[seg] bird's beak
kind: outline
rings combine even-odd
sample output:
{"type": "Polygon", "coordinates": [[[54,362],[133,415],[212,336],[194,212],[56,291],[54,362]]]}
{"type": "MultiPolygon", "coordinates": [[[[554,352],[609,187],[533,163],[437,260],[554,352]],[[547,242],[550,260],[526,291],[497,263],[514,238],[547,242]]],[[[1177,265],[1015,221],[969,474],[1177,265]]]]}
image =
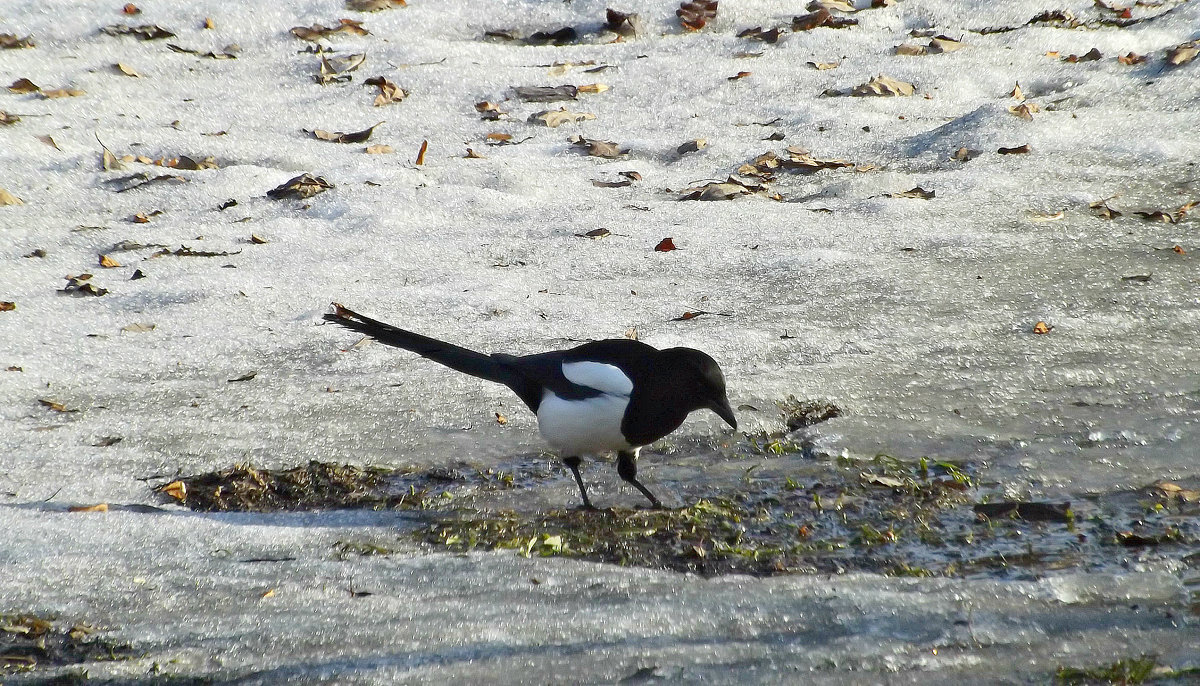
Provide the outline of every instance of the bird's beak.
{"type": "Polygon", "coordinates": [[[737,429],[737,421],[733,410],[730,406],[728,399],[723,397],[714,401],[709,407],[720,417],[735,430],[737,429]]]}

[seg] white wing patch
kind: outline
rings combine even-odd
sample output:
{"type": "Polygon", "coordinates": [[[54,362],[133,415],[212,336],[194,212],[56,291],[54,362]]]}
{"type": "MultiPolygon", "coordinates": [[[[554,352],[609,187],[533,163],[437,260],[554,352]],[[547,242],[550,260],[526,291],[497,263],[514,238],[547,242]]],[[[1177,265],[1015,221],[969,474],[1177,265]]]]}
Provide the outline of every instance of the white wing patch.
{"type": "Polygon", "coordinates": [[[567,379],[576,384],[594,389],[609,394],[629,397],[633,389],[633,382],[617,366],[596,362],[582,361],[580,362],[567,362],[562,364],[562,372],[567,379]]]}
{"type": "Polygon", "coordinates": [[[565,400],[546,389],[537,412],[539,430],[546,441],[565,456],[579,456],[631,448],[621,431],[621,426],[629,401],[628,397],[611,394],[606,394],[582,400],[565,400]]]}

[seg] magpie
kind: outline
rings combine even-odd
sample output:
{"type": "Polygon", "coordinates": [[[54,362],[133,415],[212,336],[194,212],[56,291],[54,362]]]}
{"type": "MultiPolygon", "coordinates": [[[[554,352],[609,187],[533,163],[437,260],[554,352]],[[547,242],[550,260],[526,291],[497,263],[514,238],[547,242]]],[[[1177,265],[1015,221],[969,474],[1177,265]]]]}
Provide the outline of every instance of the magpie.
{"type": "Polygon", "coordinates": [[[737,420],[727,398],[725,379],[716,361],[697,349],[678,347],[660,350],[632,339],[607,339],[587,343],[570,349],[520,356],[501,353],[484,354],[380,322],[333,303],[333,311],[324,315],[325,320],[356,331],[388,345],[411,351],[455,370],[509,387],[537,417],[539,430],[544,439],[557,450],[576,480],[585,509],[594,509],[579,470],[583,456],[616,451],[618,475],[641,492],[655,508],[663,508],[661,501],[637,479],[636,461],[641,448],[675,431],[692,411],[710,409],[736,430],[737,420]]]}

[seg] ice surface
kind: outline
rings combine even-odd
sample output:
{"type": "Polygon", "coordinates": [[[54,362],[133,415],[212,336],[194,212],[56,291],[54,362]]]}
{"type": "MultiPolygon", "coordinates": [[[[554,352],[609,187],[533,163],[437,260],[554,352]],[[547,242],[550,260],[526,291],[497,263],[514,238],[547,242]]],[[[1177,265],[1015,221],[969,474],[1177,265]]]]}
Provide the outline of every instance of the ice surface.
{"type": "MultiPolygon", "coordinates": [[[[161,4],[128,18],[114,5],[50,0],[0,8],[0,32],[33,35],[37,48],[0,51],[0,78],[88,91],[62,100],[0,92],[0,108],[23,119],[0,129],[0,185],[26,204],[0,208],[0,299],[18,307],[0,314],[0,368],[0,416],[0,611],[54,612],[110,626],[147,653],[147,659],[89,667],[93,675],[135,676],[157,661],[174,673],[343,683],[403,680],[613,681],[648,667],[677,680],[889,682],[1042,679],[1060,664],[1095,664],[1153,649],[1179,665],[1199,661],[1178,569],[1064,574],[1031,581],[901,580],[870,576],[714,580],[506,554],[333,559],[334,541],[367,535],[394,540],[408,519],[370,515],[198,516],[188,512],[67,514],[67,504],[161,504],[142,479],[218,469],[239,461],[280,468],[314,459],[385,465],[491,464],[541,450],[533,419],[508,392],[378,345],[348,349],[357,337],[317,322],[329,301],[480,350],[528,353],[623,333],[632,326],[653,346],[695,345],[719,359],[727,378],[744,430],[779,427],[772,403],[789,395],[832,400],[847,414],[816,429],[829,453],[973,459],[996,492],[1061,499],[1196,475],[1200,420],[1196,212],[1173,224],[1140,220],[1132,210],[1171,210],[1200,198],[1200,62],[1165,69],[1163,50],[1200,36],[1200,3],[1133,8],[1139,24],[1082,31],[1042,24],[983,36],[983,27],[1021,26],[1046,9],[1067,9],[1084,21],[1105,15],[1091,2],[905,2],[856,14],[858,27],[785,34],[778,46],[735,38],[742,27],[786,25],[802,7],[774,1],[723,4],[711,29],[681,35],[671,6],[638,0],[617,7],[642,14],[642,36],[543,48],[478,40],[485,30],[600,26],[604,2],[410,2],[410,7],[361,16],[336,1],[161,4]],[[877,169],[782,176],[772,185],[784,202],[751,196],[727,202],[676,202],[677,190],[726,176],[758,154],[792,145],[877,169]],[[350,84],[316,85],[317,57],[288,28],[360,18],[373,35],[326,41],[338,54],[367,53],[350,84]],[[524,122],[547,104],[509,100],[511,86],[599,83],[612,89],[565,104],[597,119],[552,130],[524,122]],[[124,171],[101,171],[99,139],[117,155],[215,157],[220,169],[181,172],[129,162],[124,171]],[[923,28],[964,40],[962,51],[921,57],[894,56],[893,48],[923,28]],[[917,84],[911,98],[823,97],[881,74],[917,84]],[[392,156],[314,139],[301,129],[357,131],[384,120],[370,141],[394,146],[392,156]],[[266,199],[265,192],[305,171],[337,186],[306,201],[266,199]],[[178,36],[148,43],[97,33],[108,23],[159,24],[178,36]],[[631,147],[628,159],[585,158],[566,141],[574,133],[631,147]],[[364,79],[382,74],[411,93],[403,102],[375,109],[364,79]],[[99,298],[61,295],[65,275],[87,272],[110,294],[99,298]],[[116,194],[109,180],[143,171],[186,177],[116,194]],[[123,241],[236,255],[149,258],[159,248],[113,251],[123,241]],[[1008,112],[1015,83],[1042,109],[1028,122],[1008,112]],[[213,60],[167,50],[167,42],[203,52],[239,44],[238,60],[213,60]],[[590,182],[633,169],[645,179],[627,188],[597,188],[590,182]],[[473,109],[478,100],[500,101],[512,119],[487,123],[473,109]],[[616,69],[551,73],[548,64],[591,60],[616,69]],[[1113,196],[1120,219],[1097,219],[1086,204],[1113,196]],[[1095,46],[1104,59],[1072,64],[1044,53],[1083,54],[1095,46]],[[937,192],[932,200],[884,197],[917,186],[937,192]],[[488,132],[511,133],[520,145],[486,146],[488,132]],[[681,157],[675,147],[698,137],[709,147],[681,157]],[[983,151],[966,164],[948,159],[960,146],[983,151]],[[691,309],[734,315],[669,321],[691,309]],[[1024,143],[1033,153],[1000,157],[995,149],[1024,143]],[[78,411],[58,414],[37,404],[45,397],[78,411]],[[276,554],[297,557],[288,563],[238,563],[276,554]],[[1151,58],[1129,67],[1114,58],[1131,51],[1151,58]],[[669,235],[681,249],[657,254],[652,246],[669,235]],[[615,233],[600,241],[576,236],[601,226],[615,233]],[[1039,319],[1055,327],[1046,337],[1029,333],[1039,319]],[[424,166],[412,164],[422,141],[430,141],[424,166]],[[806,62],[841,62],[835,70],[815,71],[806,62]],[[125,266],[101,269],[100,253],[125,266]],[[163,210],[144,225],[130,216],[163,210]],[[113,71],[121,61],[143,78],[113,71]]],[[[696,415],[683,436],[719,435],[719,419],[696,415]]],[[[529,495],[548,508],[570,501],[573,485],[529,495]]],[[[608,485],[610,500],[633,504],[638,496],[608,485]]],[[[657,461],[649,449],[641,472],[653,484],[657,461]]]]}

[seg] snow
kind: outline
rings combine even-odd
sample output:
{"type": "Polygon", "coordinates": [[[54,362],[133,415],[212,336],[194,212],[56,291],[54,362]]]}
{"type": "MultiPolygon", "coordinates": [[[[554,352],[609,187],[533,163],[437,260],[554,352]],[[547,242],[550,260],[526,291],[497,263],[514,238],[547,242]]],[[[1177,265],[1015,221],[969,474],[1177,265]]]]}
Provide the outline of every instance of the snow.
{"type": "MultiPolygon", "coordinates": [[[[996,491],[1059,500],[1195,475],[1200,434],[1196,212],[1171,225],[1137,219],[1133,210],[1171,210],[1199,198],[1200,62],[1164,68],[1164,50],[1200,36],[1200,3],[1173,1],[1132,10],[1142,23],[1080,31],[1043,24],[983,36],[971,29],[1021,25],[1046,9],[1065,9],[1084,20],[1104,15],[1092,2],[906,2],[856,13],[858,27],[785,34],[777,46],[735,38],[743,27],[787,25],[802,7],[773,0],[723,4],[709,29],[681,35],[671,6],[637,0],[615,7],[642,15],[643,35],[620,42],[534,47],[478,40],[485,30],[600,26],[605,2],[425,2],[365,15],[333,1],[146,3],[134,18],[113,4],[50,0],[0,7],[0,32],[33,36],[36,48],[0,51],[0,86],[26,77],[46,89],[74,86],[87,95],[54,100],[0,91],[0,108],[23,118],[0,129],[0,185],[25,203],[0,208],[0,299],[18,307],[0,314],[0,366],[23,370],[0,372],[0,611],[52,612],[108,625],[147,654],[137,661],[88,665],[93,676],[135,677],[156,662],[181,675],[248,676],[249,682],[613,681],[650,666],[667,679],[834,683],[1042,679],[1060,664],[1099,664],[1152,649],[1178,665],[1198,663],[1179,569],[1063,573],[1032,581],[896,579],[865,575],[715,580],[502,553],[461,557],[428,552],[337,561],[332,543],[367,536],[392,542],[414,522],[403,516],[345,513],[263,516],[136,512],[66,513],[68,504],[163,504],[141,479],[204,472],[248,460],[261,467],[290,467],[314,459],[384,465],[497,464],[543,450],[533,417],[506,391],[379,345],[349,349],[357,337],[319,321],[329,302],[478,350],[530,353],[636,330],[648,344],[702,348],[721,363],[735,408],[743,431],[778,427],[772,403],[789,395],[832,400],[847,413],[815,430],[828,453],[979,460],[996,491]],[[877,169],[787,175],[770,185],[785,201],[676,202],[680,189],[724,178],[757,155],[794,145],[877,169]],[[288,28],[360,18],[372,34],[327,40],[337,54],[367,53],[350,84],[315,84],[318,59],[288,28]],[[98,139],[117,155],[214,157],[220,168],[182,172],[135,163],[103,172],[98,139]],[[600,83],[612,88],[565,104],[506,101],[512,86],[600,83]],[[913,98],[826,97],[881,74],[917,84],[913,98]],[[914,58],[892,53],[917,28],[964,40],[960,51],[914,58]],[[391,156],[313,139],[301,129],[359,131],[384,120],[369,142],[394,146],[391,156]],[[266,199],[265,192],[306,171],[336,186],[306,201],[266,199]],[[553,129],[526,124],[528,114],[562,104],[597,119],[553,129]],[[159,24],[178,36],[149,42],[97,33],[109,23],[159,24]],[[626,159],[586,158],[566,140],[575,133],[631,148],[626,159]],[[383,74],[411,94],[403,102],[374,109],[366,78],[383,74]],[[121,241],[233,254],[219,257],[150,257],[158,247],[114,252],[121,241]],[[117,193],[107,181],[143,171],[185,177],[117,193]],[[101,298],[61,295],[65,275],[91,272],[101,298]],[[1042,109],[1028,122],[1008,112],[1015,83],[1042,109]],[[171,52],[166,42],[202,52],[240,45],[236,61],[171,52]],[[550,63],[591,61],[617,69],[550,73],[550,63]],[[645,178],[624,189],[592,186],[628,169],[645,178]],[[1105,222],[1086,205],[1110,196],[1123,217],[1105,222]],[[483,122],[473,106],[498,101],[512,119],[483,122]],[[1044,53],[1083,54],[1095,46],[1103,59],[1072,64],[1044,53]],[[918,186],[937,192],[932,200],[883,197],[918,186]],[[511,133],[519,145],[486,146],[488,132],[511,133]],[[680,157],[676,146],[700,137],[709,147],[680,157]],[[1132,50],[1151,59],[1129,67],[1114,59],[1132,50]],[[961,146],[982,151],[967,163],[948,159],[961,146]],[[688,309],[733,314],[672,321],[688,309]],[[78,411],[59,414],[37,404],[45,397],[78,411]],[[576,236],[602,226],[614,234],[599,241],[576,236]],[[995,149],[1025,144],[1031,154],[1000,156],[995,149]],[[1044,337],[1029,333],[1039,319],[1055,327],[1044,337]],[[239,563],[281,554],[292,563],[239,563]],[[835,70],[815,71],[806,62],[841,62],[835,70]],[[652,251],[668,235],[680,250],[652,251]],[[163,210],[142,225],[130,216],[163,210]],[[124,266],[100,268],[101,253],[124,266]]],[[[570,477],[531,495],[531,507],[560,507],[575,495],[570,477]]],[[[640,502],[603,468],[588,476],[608,502],[640,502]]],[[[652,488],[674,458],[647,451],[640,472],[652,488]]],[[[720,435],[719,418],[697,412],[681,436],[720,435]]]]}

